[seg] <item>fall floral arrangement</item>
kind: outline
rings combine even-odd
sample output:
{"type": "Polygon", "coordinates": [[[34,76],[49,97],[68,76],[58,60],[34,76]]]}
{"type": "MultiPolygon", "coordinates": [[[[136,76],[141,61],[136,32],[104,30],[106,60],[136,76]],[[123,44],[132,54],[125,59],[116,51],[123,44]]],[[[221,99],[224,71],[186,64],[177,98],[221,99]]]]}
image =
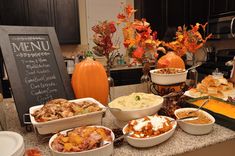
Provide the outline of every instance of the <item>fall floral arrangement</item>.
{"type": "Polygon", "coordinates": [[[207,25],[207,23],[203,24],[196,23],[195,25],[191,25],[191,29],[188,30],[186,26],[181,27],[180,25],[176,33],[176,40],[168,43],[164,43],[163,41],[163,45],[173,50],[178,56],[182,56],[186,54],[186,52],[189,52],[194,53],[205,44],[206,40],[210,38],[212,34],[209,34],[209,35],[205,37],[205,33],[205,29],[207,25]],[[199,31],[200,27],[202,28],[204,34],[202,35],[201,34],[199,31]]]}
{"type": "Polygon", "coordinates": [[[150,24],[144,19],[139,20],[135,19],[133,22],[132,17],[136,11],[131,5],[126,5],[128,6],[125,6],[122,12],[118,14],[117,19],[118,17],[118,24],[124,24],[123,30],[124,40],[124,45],[127,49],[129,56],[136,59],[138,61],[142,63],[146,61],[149,62],[151,57],[156,58],[157,58],[158,54],[157,54],[156,50],[161,42],[157,39],[157,32],[153,32],[150,27],[150,24]]]}
{"type": "Polygon", "coordinates": [[[93,42],[97,45],[93,47],[95,53],[99,56],[107,56],[105,57],[109,58],[109,54],[115,50],[119,48],[113,44],[112,39],[113,36],[116,31],[115,22],[102,21],[104,22],[100,22],[96,25],[92,27],[92,31],[93,30],[95,34],[93,36],[93,42]]]}

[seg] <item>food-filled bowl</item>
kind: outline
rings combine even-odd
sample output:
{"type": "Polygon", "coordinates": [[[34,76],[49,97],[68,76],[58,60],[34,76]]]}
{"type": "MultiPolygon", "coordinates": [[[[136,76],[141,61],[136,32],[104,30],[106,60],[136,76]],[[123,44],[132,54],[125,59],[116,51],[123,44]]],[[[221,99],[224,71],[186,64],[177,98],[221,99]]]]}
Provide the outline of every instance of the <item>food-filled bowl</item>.
{"type": "Polygon", "coordinates": [[[41,105],[30,107],[29,111],[30,113],[30,119],[33,126],[36,131],[40,134],[48,134],[57,132],[63,130],[80,126],[93,125],[98,124],[96,125],[100,125],[103,117],[106,111],[106,107],[94,99],[92,98],[80,98],[82,99],[68,100],[70,101],[63,99],[55,99],[50,101],[44,105],[41,105]],[[67,108],[68,104],[71,109],[66,110],[63,111],[61,106],[63,101],[65,107],[62,108],[67,108]],[[61,105],[58,106],[59,102],[61,105]],[[50,114],[45,114],[48,112],[50,114]],[[73,114],[71,114],[71,110],[73,114]]]}
{"type": "Polygon", "coordinates": [[[127,96],[118,97],[108,104],[108,106],[111,112],[117,120],[122,121],[128,121],[146,116],[155,114],[162,106],[164,100],[163,97],[152,94],[142,93],[133,93],[127,96]]]}
{"type": "Polygon", "coordinates": [[[175,110],[175,112],[174,113],[177,119],[189,116],[196,116],[199,118],[195,120],[182,121],[178,121],[178,123],[181,129],[190,134],[197,135],[201,135],[210,133],[212,131],[214,123],[215,123],[215,118],[211,115],[205,111],[201,110],[195,111],[198,109],[194,108],[182,108],[175,110]],[[190,112],[192,113],[189,113],[190,112]]]}
{"type": "Polygon", "coordinates": [[[104,156],[108,156],[113,154],[113,142],[115,138],[114,134],[113,133],[109,128],[102,126],[87,126],[85,127],[80,127],[72,129],[62,131],[52,136],[49,141],[49,147],[53,156],[104,156]]]}
{"type": "Polygon", "coordinates": [[[149,116],[135,120],[130,121],[123,129],[123,134],[129,133],[129,134],[126,138],[127,142],[132,146],[141,148],[150,147],[157,145],[165,141],[171,137],[173,135],[177,125],[177,121],[170,122],[175,119],[169,117],[163,116],[153,115],[155,116],[149,116]],[[149,122],[145,125],[144,122],[149,122]],[[149,121],[147,120],[150,119],[149,121]]]}
{"type": "Polygon", "coordinates": [[[162,68],[158,69],[150,70],[151,79],[153,83],[161,85],[167,85],[181,83],[186,81],[187,73],[188,71],[184,69],[178,68],[162,68]]]}

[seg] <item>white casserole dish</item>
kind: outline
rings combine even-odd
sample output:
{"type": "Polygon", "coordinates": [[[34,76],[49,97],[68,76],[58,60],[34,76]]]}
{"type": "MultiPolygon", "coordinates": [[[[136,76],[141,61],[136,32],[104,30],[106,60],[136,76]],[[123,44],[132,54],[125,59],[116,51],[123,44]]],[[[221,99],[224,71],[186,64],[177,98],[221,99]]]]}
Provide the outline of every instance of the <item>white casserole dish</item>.
{"type": "Polygon", "coordinates": [[[82,126],[90,125],[97,124],[95,125],[100,125],[103,117],[104,117],[106,111],[106,107],[94,99],[92,98],[83,98],[79,99],[71,100],[69,101],[72,102],[79,103],[84,101],[93,102],[97,104],[102,109],[101,111],[93,112],[85,114],[64,118],[59,119],[45,122],[39,122],[35,121],[35,118],[30,114],[32,114],[37,110],[43,107],[43,105],[34,106],[29,108],[30,118],[31,122],[35,130],[40,134],[46,134],[55,133],[59,131],[71,128],[82,126]]]}
{"type": "Polygon", "coordinates": [[[157,96],[162,99],[160,101],[160,102],[155,105],[148,107],[141,108],[137,109],[129,110],[123,110],[110,107],[110,111],[117,120],[122,121],[129,121],[135,119],[141,118],[149,115],[152,115],[158,112],[162,106],[163,104],[164,99],[161,97],[157,95],[155,96],[157,96]]]}
{"type": "Polygon", "coordinates": [[[183,82],[187,81],[186,80],[188,70],[186,70],[183,72],[178,73],[174,74],[165,74],[155,73],[160,70],[162,69],[153,69],[155,70],[150,70],[150,73],[152,82],[153,82],[160,85],[168,85],[175,84],[183,82]]]}
{"type": "MultiPolygon", "coordinates": [[[[50,139],[49,142],[49,147],[51,151],[52,155],[53,156],[95,156],[93,155],[98,156],[109,156],[113,154],[113,142],[115,138],[114,133],[109,128],[102,126],[91,126],[94,127],[98,127],[106,129],[110,131],[111,133],[112,141],[110,143],[106,144],[103,146],[95,149],[79,152],[59,152],[54,150],[51,146],[51,145],[53,141],[58,135],[58,134],[53,135],[50,139]]],[[[66,132],[72,130],[70,129],[68,130],[66,130],[59,133],[63,134],[66,134],[66,132]]]]}
{"type": "MultiPolygon", "coordinates": [[[[171,137],[174,133],[177,126],[177,122],[173,121],[172,124],[172,129],[171,129],[168,131],[157,136],[155,136],[147,138],[137,138],[129,136],[126,137],[127,142],[131,145],[135,147],[143,148],[150,147],[157,145],[165,141],[171,137]]],[[[124,134],[126,133],[125,130],[128,125],[128,124],[123,128],[123,132],[124,134]]],[[[164,116],[170,120],[175,120],[172,118],[168,117],[164,116]]]]}
{"type": "MultiPolygon", "coordinates": [[[[201,112],[211,120],[213,122],[206,124],[196,124],[190,123],[183,121],[178,121],[178,123],[181,129],[190,134],[197,135],[201,135],[210,133],[212,131],[214,123],[215,123],[215,118],[211,115],[205,111],[201,110],[198,110],[201,112]]],[[[174,113],[177,118],[178,120],[179,118],[177,114],[180,112],[189,111],[195,111],[198,109],[196,108],[182,108],[175,110],[175,112],[174,113]]]]}

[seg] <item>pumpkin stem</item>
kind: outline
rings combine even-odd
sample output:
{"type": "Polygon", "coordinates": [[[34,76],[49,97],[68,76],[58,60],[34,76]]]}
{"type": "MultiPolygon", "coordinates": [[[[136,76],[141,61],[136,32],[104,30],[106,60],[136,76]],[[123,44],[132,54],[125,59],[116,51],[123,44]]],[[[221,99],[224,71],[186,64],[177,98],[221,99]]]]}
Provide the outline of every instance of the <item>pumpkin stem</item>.
{"type": "Polygon", "coordinates": [[[86,51],[84,54],[85,58],[90,58],[94,60],[94,56],[92,51],[86,51]]]}

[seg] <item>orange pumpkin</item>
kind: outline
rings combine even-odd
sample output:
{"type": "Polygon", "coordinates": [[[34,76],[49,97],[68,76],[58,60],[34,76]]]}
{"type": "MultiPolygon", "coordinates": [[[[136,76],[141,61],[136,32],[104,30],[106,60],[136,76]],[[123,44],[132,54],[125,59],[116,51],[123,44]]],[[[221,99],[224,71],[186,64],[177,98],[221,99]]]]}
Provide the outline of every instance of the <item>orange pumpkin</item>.
{"type": "Polygon", "coordinates": [[[156,69],[157,68],[180,68],[185,69],[185,64],[181,57],[180,57],[173,52],[168,52],[167,54],[161,57],[158,61],[156,69]]]}
{"type": "Polygon", "coordinates": [[[75,65],[75,69],[72,76],[72,81],[71,81],[74,92],[76,98],[80,98],[91,97],[95,99],[105,105],[107,105],[108,101],[109,88],[108,87],[108,81],[105,69],[101,63],[90,58],[87,58],[87,59],[75,65]]]}

